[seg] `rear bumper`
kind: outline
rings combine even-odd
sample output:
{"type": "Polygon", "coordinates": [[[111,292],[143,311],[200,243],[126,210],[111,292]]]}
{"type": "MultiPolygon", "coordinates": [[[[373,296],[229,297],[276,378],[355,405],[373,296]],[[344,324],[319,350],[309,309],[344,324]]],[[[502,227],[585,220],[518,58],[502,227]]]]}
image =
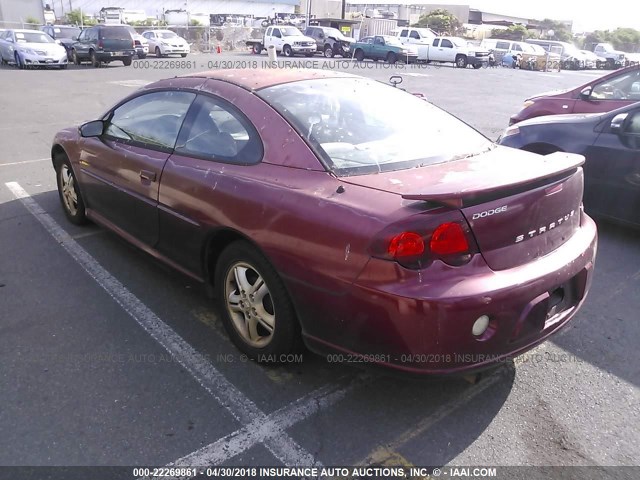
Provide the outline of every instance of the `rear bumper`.
{"type": "Polygon", "coordinates": [[[417,272],[404,270],[392,262],[372,259],[354,284],[350,293],[342,302],[342,315],[319,336],[307,331],[304,338],[312,350],[324,352],[333,351],[332,359],[386,367],[411,374],[453,374],[480,370],[511,359],[536,346],[565,326],[575,315],[584,301],[591,283],[597,247],[597,232],[595,224],[588,216],[583,215],[580,228],[569,241],[548,255],[528,264],[502,271],[491,271],[479,254],[463,270],[434,263],[430,266],[429,279],[417,272]],[[482,314],[490,317],[489,328],[478,338],[471,333],[474,323],[482,314]]]}
{"type": "Polygon", "coordinates": [[[108,61],[121,61],[126,59],[130,59],[136,54],[136,50],[132,49],[130,50],[119,51],[111,52],[96,52],[96,56],[98,60],[103,62],[108,61]]]}

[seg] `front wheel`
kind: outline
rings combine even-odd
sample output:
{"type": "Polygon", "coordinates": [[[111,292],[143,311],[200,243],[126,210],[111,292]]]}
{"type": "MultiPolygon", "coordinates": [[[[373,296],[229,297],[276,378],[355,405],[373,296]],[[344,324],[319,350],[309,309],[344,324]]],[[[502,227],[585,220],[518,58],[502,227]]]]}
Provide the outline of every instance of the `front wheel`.
{"type": "Polygon", "coordinates": [[[66,216],[72,224],[81,225],[87,222],[84,202],[79,190],[75,176],[67,156],[63,154],[56,157],[56,173],[59,196],[66,216]]]}
{"type": "Polygon", "coordinates": [[[298,348],[300,336],[300,331],[292,303],[282,281],[275,270],[262,254],[247,242],[239,241],[230,245],[222,252],[215,269],[215,284],[216,296],[220,302],[222,321],[232,341],[241,351],[254,360],[271,362],[278,359],[274,356],[289,354],[298,348]]]}
{"type": "Polygon", "coordinates": [[[26,68],[25,67],[25,65],[20,56],[18,53],[19,52],[15,52],[14,58],[15,62],[17,68],[22,69],[26,68]]]}
{"type": "Polygon", "coordinates": [[[293,56],[293,52],[291,47],[288,45],[284,45],[282,52],[285,57],[291,57],[293,56]]]}
{"type": "Polygon", "coordinates": [[[162,56],[162,55],[161,51],[159,47],[156,47],[155,50],[155,55],[157,58],[161,58],[162,56]]]}
{"type": "Polygon", "coordinates": [[[365,57],[364,53],[362,50],[358,50],[355,52],[355,56],[356,60],[361,61],[359,62],[364,61],[365,57]]]}
{"type": "Polygon", "coordinates": [[[262,49],[262,44],[255,44],[252,46],[252,50],[254,54],[261,54],[263,47],[262,49]]]}
{"type": "Polygon", "coordinates": [[[327,58],[333,58],[334,54],[333,48],[329,45],[327,45],[324,50],[324,56],[327,58]]]}
{"type": "Polygon", "coordinates": [[[124,58],[122,61],[125,67],[126,66],[130,66],[132,63],[132,57],[126,57],[128,58],[124,58]]]}

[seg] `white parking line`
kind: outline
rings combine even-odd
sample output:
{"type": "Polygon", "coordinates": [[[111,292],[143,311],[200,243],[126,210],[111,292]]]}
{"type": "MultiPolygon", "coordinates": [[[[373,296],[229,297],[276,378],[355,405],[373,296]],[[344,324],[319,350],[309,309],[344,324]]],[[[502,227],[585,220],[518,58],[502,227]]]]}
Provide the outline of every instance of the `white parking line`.
{"type": "MultiPolygon", "coordinates": [[[[254,428],[259,425],[268,425],[257,433],[249,437],[240,433],[236,436],[242,443],[226,453],[216,450],[215,456],[210,457],[204,454],[197,457],[203,461],[221,462],[233,457],[259,441],[264,441],[265,447],[283,464],[292,466],[311,465],[322,466],[313,456],[296,443],[284,430],[293,424],[285,422],[283,416],[276,415],[269,417],[231,383],[201,354],[185,341],[119,281],[105,269],[83,248],[16,182],[4,183],[12,193],[43,226],[48,232],[91,277],[153,338],[183,366],[201,386],[211,394],[233,417],[244,425],[250,425],[254,428]]],[[[297,412],[297,422],[316,412],[321,407],[313,408],[312,402],[322,406],[324,397],[324,409],[344,396],[346,390],[335,387],[327,386],[312,394],[298,406],[296,401],[289,407],[288,414],[293,416],[293,411],[297,412]]]]}
{"type": "Polygon", "coordinates": [[[15,162],[5,163],[0,163],[0,167],[3,167],[17,165],[34,163],[47,161],[51,161],[51,158],[41,158],[43,159],[28,160],[15,162]]]}

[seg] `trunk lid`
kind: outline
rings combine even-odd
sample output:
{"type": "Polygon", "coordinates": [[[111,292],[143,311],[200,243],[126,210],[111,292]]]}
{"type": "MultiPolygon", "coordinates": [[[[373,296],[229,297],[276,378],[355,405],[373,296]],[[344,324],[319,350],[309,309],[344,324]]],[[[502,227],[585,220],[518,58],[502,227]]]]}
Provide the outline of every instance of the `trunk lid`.
{"type": "Polygon", "coordinates": [[[509,148],[499,147],[489,152],[468,158],[413,169],[363,176],[342,178],[345,182],[397,194],[408,200],[422,200],[459,209],[467,220],[481,252],[487,263],[493,270],[502,270],[523,264],[550,253],[569,239],[579,226],[583,187],[583,173],[580,167],[584,162],[584,157],[575,154],[557,153],[543,156],[509,148]]]}

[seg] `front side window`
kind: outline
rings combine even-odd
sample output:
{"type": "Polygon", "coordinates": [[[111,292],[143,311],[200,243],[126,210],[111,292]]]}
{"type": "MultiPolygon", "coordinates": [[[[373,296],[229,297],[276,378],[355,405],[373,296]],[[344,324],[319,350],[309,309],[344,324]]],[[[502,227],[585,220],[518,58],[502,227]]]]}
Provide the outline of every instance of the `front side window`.
{"type": "Polygon", "coordinates": [[[421,38],[418,32],[416,31],[412,31],[410,35],[411,38],[415,39],[419,39],[421,38]]]}
{"type": "Polygon", "coordinates": [[[637,99],[637,94],[636,90],[640,84],[640,71],[634,69],[634,71],[623,74],[617,77],[595,85],[591,94],[591,98],[605,100],[620,100],[637,99]]]}
{"type": "Polygon", "coordinates": [[[171,91],[163,91],[144,94],[129,101],[115,109],[107,123],[105,135],[112,138],[162,149],[173,149],[181,126],[188,109],[195,97],[195,93],[171,91]]]}
{"type": "Polygon", "coordinates": [[[442,39],[441,43],[441,47],[448,48],[453,48],[453,45],[451,41],[447,39],[442,39]]]}
{"type": "Polygon", "coordinates": [[[339,176],[359,175],[398,170],[445,162],[477,154],[492,148],[492,143],[485,137],[455,117],[427,102],[407,92],[364,78],[335,78],[299,81],[268,87],[256,93],[280,113],[314,149],[330,171],[339,176]],[[397,112],[403,112],[403,122],[398,122],[397,112]]]}
{"type": "Polygon", "coordinates": [[[202,95],[196,100],[186,121],[175,149],[176,152],[184,155],[239,164],[247,165],[259,163],[263,153],[262,143],[257,132],[248,119],[231,105],[219,99],[202,95]]]}

